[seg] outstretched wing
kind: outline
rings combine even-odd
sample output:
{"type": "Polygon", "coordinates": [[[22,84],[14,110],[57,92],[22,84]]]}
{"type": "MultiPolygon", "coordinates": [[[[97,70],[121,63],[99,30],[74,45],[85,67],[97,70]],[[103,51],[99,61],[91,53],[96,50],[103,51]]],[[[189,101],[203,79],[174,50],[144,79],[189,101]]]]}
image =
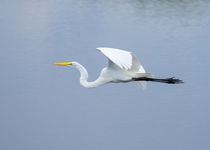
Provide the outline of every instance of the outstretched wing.
{"type": "Polygon", "coordinates": [[[128,51],[112,48],[109,48],[99,47],[101,48],[96,48],[100,51],[109,59],[109,63],[113,63],[122,69],[136,71],[134,72],[139,72],[143,73],[145,72],[144,68],[140,65],[139,61],[136,57],[135,55],[128,51]]]}

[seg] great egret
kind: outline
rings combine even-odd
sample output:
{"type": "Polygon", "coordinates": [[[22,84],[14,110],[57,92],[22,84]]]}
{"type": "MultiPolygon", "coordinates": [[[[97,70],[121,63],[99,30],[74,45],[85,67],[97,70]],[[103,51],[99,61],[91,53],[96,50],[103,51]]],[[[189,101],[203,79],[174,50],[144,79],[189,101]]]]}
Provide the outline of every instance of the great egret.
{"type": "Polygon", "coordinates": [[[146,73],[143,67],[139,62],[139,61],[135,55],[128,51],[112,48],[107,48],[101,47],[96,49],[98,50],[104,54],[108,59],[108,66],[102,69],[99,78],[92,82],[87,81],[88,77],[88,73],[86,69],[80,64],[77,62],[54,63],[54,65],[69,66],[70,66],[79,70],[81,76],[80,77],[80,84],[86,88],[95,87],[108,83],[131,82],[133,82],[140,86],[141,88],[145,88],[146,86],[146,81],[160,82],[165,83],[172,84],[183,83],[183,81],[178,79],[173,78],[175,77],[170,78],[162,79],[153,78],[151,74],[150,73],[146,73]]]}

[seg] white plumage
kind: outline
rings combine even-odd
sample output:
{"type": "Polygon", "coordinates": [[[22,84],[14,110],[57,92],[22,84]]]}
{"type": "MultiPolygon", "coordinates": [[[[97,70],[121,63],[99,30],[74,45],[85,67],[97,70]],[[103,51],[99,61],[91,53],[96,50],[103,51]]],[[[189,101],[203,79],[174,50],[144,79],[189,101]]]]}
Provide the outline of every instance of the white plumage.
{"type": "Polygon", "coordinates": [[[172,84],[178,83],[182,83],[182,81],[178,79],[171,78],[163,79],[158,79],[152,78],[151,79],[152,75],[148,73],[145,73],[145,71],[143,67],[135,55],[128,51],[112,48],[98,47],[100,48],[96,48],[101,52],[108,58],[109,62],[107,67],[103,68],[99,76],[95,81],[89,82],[87,81],[88,77],[88,73],[86,69],[80,64],[77,62],[58,63],[54,63],[54,65],[71,66],[79,70],[80,74],[81,74],[80,78],[80,82],[83,86],[88,88],[92,87],[96,87],[107,83],[113,83],[124,82],[122,83],[129,82],[134,82],[139,86],[142,88],[146,88],[146,81],[150,81],[167,83],[172,84]]]}
{"type": "Polygon", "coordinates": [[[100,51],[113,63],[114,63],[122,69],[126,69],[127,70],[131,69],[132,65],[133,61],[132,63],[132,56],[131,52],[130,52],[123,50],[116,49],[112,48],[96,48],[100,51]]]}
{"type": "MultiPolygon", "coordinates": [[[[145,71],[143,67],[140,63],[136,56],[130,52],[129,51],[113,48],[98,47],[100,48],[96,48],[101,52],[108,58],[109,62],[109,67],[108,69],[117,68],[119,73],[124,76],[126,73],[127,75],[125,80],[130,80],[126,78],[128,77],[130,78],[135,77],[147,77],[152,75],[150,74],[138,74],[141,73],[145,73],[145,71]],[[115,66],[116,65],[121,68],[120,69],[115,66]],[[137,73],[137,76],[134,74],[137,73]],[[120,70],[121,69],[123,70],[120,70]]],[[[146,86],[146,82],[144,81],[135,81],[135,83],[139,86],[144,89],[146,86]]],[[[117,73],[114,71],[113,71],[113,72],[117,73]]],[[[119,74],[118,78],[120,76],[119,74]]]]}

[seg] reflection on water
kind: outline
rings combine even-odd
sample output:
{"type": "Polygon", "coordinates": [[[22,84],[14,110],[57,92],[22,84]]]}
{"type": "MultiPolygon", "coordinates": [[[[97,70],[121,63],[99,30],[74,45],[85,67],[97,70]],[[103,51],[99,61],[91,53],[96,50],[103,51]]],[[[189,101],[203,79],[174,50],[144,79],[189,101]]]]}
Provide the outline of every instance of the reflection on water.
{"type": "Polygon", "coordinates": [[[129,16],[140,21],[142,22],[140,23],[158,23],[162,22],[167,23],[179,23],[185,25],[191,25],[196,24],[209,23],[209,19],[210,19],[209,15],[210,1],[206,0],[172,0],[174,1],[166,0],[143,0],[133,1],[123,0],[123,2],[121,1],[108,1],[110,2],[105,1],[98,7],[102,7],[103,8],[104,5],[106,8],[104,9],[105,13],[108,13],[110,18],[112,14],[116,17],[114,19],[120,20],[127,16],[129,16]]]}
{"type": "MultiPolygon", "coordinates": [[[[200,26],[210,24],[210,1],[206,0],[172,0],[174,1],[166,0],[140,0],[132,1],[128,0],[106,1],[98,1],[92,0],[84,1],[80,0],[76,1],[70,1],[66,0],[61,2],[55,1],[22,1],[22,4],[7,10],[10,15],[7,19],[12,19],[13,27],[18,32],[26,34],[27,37],[31,35],[31,38],[53,38],[51,37],[61,33],[68,38],[73,38],[72,40],[76,40],[69,33],[74,32],[78,29],[78,33],[86,28],[91,32],[99,32],[96,30],[102,30],[108,28],[117,30],[126,26],[128,27],[141,29],[145,30],[145,28],[155,28],[156,31],[159,28],[171,31],[174,28],[178,26],[200,26]]],[[[11,7],[9,2],[7,7],[11,7]]]]}
{"type": "Polygon", "coordinates": [[[185,22],[190,24],[196,22],[201,22],[196,19],[203,19],[199,17],[207,17],[209,13],[209,7],[210,1],[190,0],[172,0],[174,1],[165,0],[149,1],[139,0],[139,1],[141,5],[139,10],[141,10],[149,16],[155,18],[165,17],[172,20],[177,19],[181,21],[179,22],[185,22]]]}
{"type": "Polygon", "coordinates": [[[106,1],[97,1],[90,0],[86,1],[63,1],[59,3],[56,1],[34,1],[30,2],[26,1],[22,1],[22,4],[15,7],[10,5],[10,3],[5,3],[8,5],[9,9],[6,10],[8,14],[10,14],[13,19],[15,18],[16,23],[22,23],[21,27],[29,27],[24,30],[30,30],[30,25],[32,29],[35,24],[39,28],[44,22],[49,23],[53,21],[52,19],[58,15],[61,19],[76,20],[75,16],[80,16],[93,15],[103,17],[113,18],[119,20],[128,17],[135,19],[143,20],[141,23],[150,22],[158,22],[158,20],[167,21],[171,22],[178,21],[187,23],[189,25],[195,23],[205,23],[209,22],[209,14],[210,0],[172,0],[174,1],[166,0],[140,0],[132,1],[128,0],[106,1]],[[63,13],[67,12],[70,14],[68,16],[63,13]]]}

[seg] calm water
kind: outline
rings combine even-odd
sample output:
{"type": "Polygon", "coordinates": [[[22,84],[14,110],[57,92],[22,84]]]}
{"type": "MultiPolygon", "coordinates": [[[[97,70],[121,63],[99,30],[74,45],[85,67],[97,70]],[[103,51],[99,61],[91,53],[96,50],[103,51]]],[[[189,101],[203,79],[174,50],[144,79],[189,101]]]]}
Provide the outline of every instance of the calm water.
{"type": "Polygon", "coordinates": [[[93,0],[65,0],[61,1],[57,0],[6,1],[2,0],[0,4],[0,62],[1,66],[0,103],[0,149],[5,150],[96,150],[141,150],[210,150],[210,144],[210,99],[210,83],[209,79],[210,69],[210,4],[209,0],[124,0],[97,1],[93,0]],[[168,77],[175,76],[184,80],[186,84],[180,85],[170,85],[154,83],[149,83],[147,88],[143,91],[133,84],[110,84],[92,89],[83,88],[79,84],[79,73],[75,70],[69,68],[52,66],[53,62],[78,61],[88,69],[90,80],[94,80],[98,75],[107,62],[106,58],[94,48],[103,46],[126,49],[136,54],[147,71],[158,77],[168,77]]]}

